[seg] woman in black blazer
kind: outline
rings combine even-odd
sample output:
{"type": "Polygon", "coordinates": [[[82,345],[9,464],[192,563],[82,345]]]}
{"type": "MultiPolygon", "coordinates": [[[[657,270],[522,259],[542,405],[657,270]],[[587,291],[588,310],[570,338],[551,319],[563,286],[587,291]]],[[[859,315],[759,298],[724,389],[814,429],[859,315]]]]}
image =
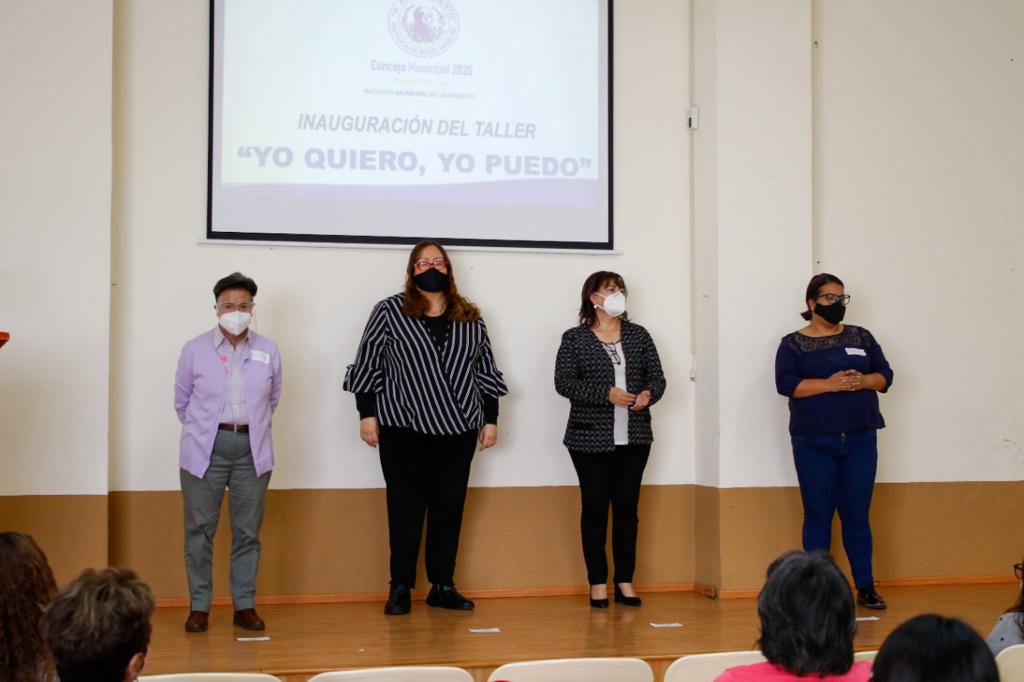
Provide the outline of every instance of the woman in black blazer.
{"type": "Polygon", "coordinates": [[[582,506],[581,535],[590,588],[590,605],[600,609],[608,607],[607,588],[608,570],[605,546],[609,503],[612,509],[612,540],[615,571],[615,601],[635,607],[642,603],[632,587],[638,521],[637,510],[642,477],[653,441],[650,407],[662,397],[666,384],[657,350],[648,332],[642,326],[629,322],[625,310],[626,287],[620,274],[601,270],[589,276],[583,285],[578,325],[564,332],[555,365],[555,390],[572,403],[563,443],[568,449],[580,481],[582,506]]]}

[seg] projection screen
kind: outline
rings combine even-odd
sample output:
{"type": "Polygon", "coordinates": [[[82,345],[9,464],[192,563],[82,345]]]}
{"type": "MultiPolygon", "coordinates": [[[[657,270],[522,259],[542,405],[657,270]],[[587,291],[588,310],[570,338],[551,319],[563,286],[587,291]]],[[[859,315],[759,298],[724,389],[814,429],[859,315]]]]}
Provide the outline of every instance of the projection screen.
{"type": "Polygon", "coordinates": [[[405,244],[432,237],[451,245],[606,250],[613,249],[611,137],[611,0],[211,0],[210,140],[207,239],[376,244],[405,244]]]}

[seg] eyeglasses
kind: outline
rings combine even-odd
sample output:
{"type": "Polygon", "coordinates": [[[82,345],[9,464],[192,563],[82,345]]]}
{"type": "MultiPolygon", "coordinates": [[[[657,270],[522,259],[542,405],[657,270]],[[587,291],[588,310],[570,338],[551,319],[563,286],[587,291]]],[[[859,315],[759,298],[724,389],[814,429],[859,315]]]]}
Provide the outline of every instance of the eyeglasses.
{"type": "Polygon", "coordinates": [[[216,304],[215,308],[220,311],[228,312],[228,313],[236,311],[247,312],[251,312],[256,304],[252,302],[237,304],[226,302],[216,304]]]}
{"type": "Polygon", "coordinates": [[[848,305],[851,298],[850,295],[838,295],[829,293],[817,296],[818,300],[824,298],[828,304],[833,304],[840,301],[843,306],[848,305]]]}
{"type": "Polygon", "coordinates": [[[1013,566],[1015,577],[1019,579],[1024,579],[1024,563],[1018,563],[1013,566]]]}
{"type": "Polygon", "coordinates": [[[424,259],[420,259],[414,264],[417,271],[423,272],[432,267],[436,269],[443,270],[447,268],[448,262],[442,258],[436,258],[432,260],[424,259]]]}

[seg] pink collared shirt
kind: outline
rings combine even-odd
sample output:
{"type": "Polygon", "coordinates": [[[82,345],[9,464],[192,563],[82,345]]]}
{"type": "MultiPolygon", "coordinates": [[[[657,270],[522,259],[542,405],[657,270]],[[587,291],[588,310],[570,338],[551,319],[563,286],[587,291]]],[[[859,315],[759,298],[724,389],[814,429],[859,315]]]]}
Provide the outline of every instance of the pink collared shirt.
{"type": "MultiPolygon", "coordinates": [[[[181,351],[175,379],[175,409],[182,426],[179,456],[179,467],[198,477],[203,477],[209,464],[215,438],[230,397],[230,372],[226,370],[214,341],[219,327],[202,334],[187,342],[181,351]]],[[[272,341],[249,330],[246,348],[240,343],[236,350],[248,418],[250,443],[257,475],[262,475],[274,467],[271,426],[271,418],[280,398],[282,379],[281,362],[277,347],[272,341]]]]}

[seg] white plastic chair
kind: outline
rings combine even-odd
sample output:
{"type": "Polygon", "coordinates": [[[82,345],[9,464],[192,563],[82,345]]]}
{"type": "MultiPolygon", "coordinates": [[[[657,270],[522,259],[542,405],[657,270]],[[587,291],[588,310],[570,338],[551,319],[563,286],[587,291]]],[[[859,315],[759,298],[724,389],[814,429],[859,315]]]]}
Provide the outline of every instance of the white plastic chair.
{"type": "Polygon", "coordinates": [[[488,682],[653,682],[653,671],[645,661],[637,658],[576,658],[533,661],[506,664],[499,667],[489,676],[488,682]]]}
{"type": "Polygon", "coordinates": [[[137,679],[141,682],[184,682],[282,682],[272,675],[265,675],[261,673],[175,673],[171,675],[144,675],[137,679]]]}
{"type": "Polygon", "coordinates": [[[472,674],[462,669],[455,667],[427,666],[401,666],[397,667],[371,668],[320,673],[309,679],[308,682],[404,682],[405,680],[439,682],[473,682],[472,674]]]}
{"type": "Polygon", "coordinates": [[[688,655],[679,658],[668,667],[663,678],[663,682],[712,682],[728,668],[765,662],[767,660],[760,651],[739,651],[688,655]]]}
{"type": "Polygon", "coordinates": [[[996,660],[1001,682],[1024,682],[1024,644],[1018,644],[1003,649],[996,657],[996,660]]]}
{"type": "Polygon", "coordinates": [[[866,661],[873,662],[878,652],[877,650],[872,650],[870,651],[863,651],[854,653],[854,661],[866,661]]]}

